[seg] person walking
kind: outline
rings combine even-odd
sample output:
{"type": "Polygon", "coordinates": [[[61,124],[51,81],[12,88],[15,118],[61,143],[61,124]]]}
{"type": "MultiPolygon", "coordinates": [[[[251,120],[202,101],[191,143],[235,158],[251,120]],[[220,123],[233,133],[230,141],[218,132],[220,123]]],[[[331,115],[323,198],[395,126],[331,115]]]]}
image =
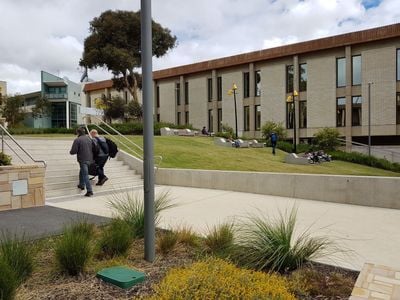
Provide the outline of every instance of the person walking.
{"type": "Polygon", "coordinates": [[[278,137],[276,133],[274,132],[272,132],[270,136],[271,143],[272,149],[272,154],[275,155],[275,151],[277,143],[278,137]]]}
{"type": "Polygon", "coordinates": [[[106,163],[109,156],[109,151],[107,142],[105,138],[100,136],[99,135],[97,130],[93,128],[90,132],[91,136],[98,145],[99,147],[99,153],[97,157],[95,160],[97,167],[98,179],[98,183],[97,181],[96,185],[101,186],[108,180],[108,178],[104,173],[104,167],[106,163]]]}
{"type": "Polygon", "coordinates": [[[93,155],[93,143],[89,136],[85,135],[85,128],[80,127],[76,131],[78,137],[74,141],[71,148],[70,153],[72,155],[77,155],[77,160],[80,166],[79,179],[79,183],[77,187],[83,191],[86,187],[86,192],[85,196],[89,197],[93,196],[93,192],[91,184],[89,178],[89,166],[94,162],[93,155]]]}

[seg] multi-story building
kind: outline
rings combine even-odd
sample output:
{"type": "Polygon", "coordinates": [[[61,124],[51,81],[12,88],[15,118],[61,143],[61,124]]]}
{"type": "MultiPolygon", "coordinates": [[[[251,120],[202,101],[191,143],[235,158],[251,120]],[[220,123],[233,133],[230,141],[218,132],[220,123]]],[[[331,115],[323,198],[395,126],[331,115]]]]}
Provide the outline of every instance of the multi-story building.
{"type": "Polygon", "coordinates": [[[61,78],[52,74],[42,71],[41,72],[41,90],[39,91],[23,95],[24,99],[24,105],[25,109],[28,114],[24,121],[24,125],[35,128],[70,128],[82,123],[82,120],[79,112],[81,104],[81,85],[71,81],[67,78],[61,78]],[[51,105],[50,114],[41,117],[33,118],[29,113],[35,105],[38,97],[45,97],[50,101],[51,105]]]}
{"type": "Polygon", "coordinates": [[[3,81],[0,81],[0,99],[4,96],[8,95],[7,94],[7,82],[3,81]]]}
{"type": "Polygon", "coordinates": [[[235,119],[234,96],[227,93],[235,83],[236,87],[238,131],[240,136],[259,137],[262,125],[267,121],[281,122],[288,130],[289,137],[293,136],[295,126],[297,134],[297,142],[311,138],[320,129],[326,127],[335,127],[347,141],[356,141],[365,142],[370,128],[373,143],[400,143],[400,23],[387,26],[329,37],[192,64],[154,72],[155,114],[158,120],[180,124],[190,123],[197,128],[208,127],[210,131],[221,131],[221,124],[226,123],[235,129],[235,119]],[[296,92],[295,103],[286,101],[296,92]]]}

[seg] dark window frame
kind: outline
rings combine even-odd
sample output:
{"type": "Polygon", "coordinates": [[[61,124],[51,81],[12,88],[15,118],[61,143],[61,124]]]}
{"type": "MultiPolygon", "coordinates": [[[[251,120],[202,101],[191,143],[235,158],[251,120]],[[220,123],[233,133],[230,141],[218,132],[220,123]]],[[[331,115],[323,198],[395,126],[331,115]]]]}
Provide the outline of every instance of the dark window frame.
{"type": "Polygon", "coordinates": [[[244,131],[250,131],[250,106],[244,106],[243,109],[243,125],[244,131]]]}
{"type": "Polygon", "coordinates": [[[222,78],[223,77],[219,76],[217,78],[217,101],[222,101],[222,78]]]}
{"type": "Polygon", "coordinates": [[[361,54],[359,55],[352,55],[351,64],[351,72],[352,86],[360,86],[362,83],[362,58],[361,54]],[[360,76],[360,82],[358,83],[354,83],[355,79],[354,81],[354,58],[355,58],[358,57],[360,58],[360,72],[359,70],[360,76]]]}
{"type": "Polygon", "coordinates": [[[187,80],[185,83],[185,105],[188,105],[189,103],[189,83],[187,80]]]}
{"type": "Polygon", "coordinates": [[[293,109],[294,103],[292,102],[286,102],[286,129],[293,129],[294,125],[293,115],[294,111],[293,109]],[[290,112],[289,110],[289,106],[291,110],[290,112]],[[289,117],[292,116],[292,118],[289,117]]]}
{"type": "Polygon", "coordinates": [[[400,92],[399,92],[397,93],[396,94],[396,124],[400,124],[400,92]]]}
{"type": "Polygon", "coordinates": [[[299,65],[299,90],[300,92],[304,92],[307,91],[308,75],[308,68],[307,63],[302,63],[300,64],[299,65]],[[305,80],[302,80],[302,76],[301,69],[302,71],[302,66],[306,66],[305,71],[306,76],[305,80]],[[303,84],[301,83],[306,82],[303,84]]]}
{"type": "Polygon", "coordinates": [[[181,112],[177,112],[177,125],[182,125],[181,122],[181,112]]]}
{"type": "Polygon", "coordinates": [[[209,132],[213,132],[213,109],[209,109],[208,112],[208,130],[209,132]]]}
{"type": "Polygon", "coordinates": [[[299,128],[307,128],[307,102],[306,100],[302,100],[298,102],[299,104],[299,128]],[[303,115],[302,110],[302,106],[305,105],[305,114],[303,115]],[[305,117],[305,121],[303,126],[302,122],[302,116],[306,116],[305,117]]]}
{"type": "Polygon", "coordinates": [[[156,107],[159,108],[160,106],[160,88],[157,84],[156,89],[156,107]]]}
{"type": "Polygon", "coordinates": [[[218,108],[217,111],[217,119],[218,123],[217,128],[218,126],[218,132],[221,132],[222,130],[222,108],[218,108]]]}
{"type": "Polygon", "coordinates": [[[347,85],[346,82],[347,81],[346,76],[346,58],[344,57],[337,57],[336,60],[336,87],[338,88],[345,87],[347,85]],[[342,60],[344,61],[344,83],[343,85],[339,85],[339,61],[342,60]]]}
{"type": "Polygon", "coordinates": [[[180,89],[180,84],[181,83],[177,82],[175,84],[175,94],[176,104],[177,106],[181,105],[180,89]]]}
{"type": "Polygon", "coordinates": [[[250,97],[250,73],[248,72],[243,72],[243,97],[246,98],[250,97]]]}
{"type": "Polygon", "coordinates": [[[189,111],[185,111],[185,125],[189,125],[189,111]]]}
{"type": "MultiPolygon", "coordinates": [[[[361,95],[357,95],[359,96],[352,96],[352,110],[351,114],[352,120],[352,126],[356,127],[357,126],[362,126],[362,107],[363,99],[361,95]],[[357,107],[357,110],[360,110],[359,118],[358,121],[360,122],[356,123],[354,117],[353,119],[354,113],[354,112],[357,107]],[[359,103],[360,106],[358,106],[356,107],[354,103],[354,98],[359,98],[361,99],[361,103],[359,103]]],[[[358,103],[356,104],[358,105],[358,103]]]]}
{"type": "Polygon", "coordinates": [[[294,65],[286,65],[286,92],[288,93],[292,93],[294,89],[294,65]],[[289,74],[290,76],[291,74],[291,80],[290,78],[289,74]],[[290,70],[291,68],[291,72],[290,70]]]}
{"type": "Polygon", "coordinates": [[[400,56],[400,48],[396,49],[396,81],[400,81],[400,58],[399,60],[400,56]]]}
{"type": "Polygon", "coordinates": [[[255,97],[260,97],[261,95],[261,72],[260,70],[256,70],[254,73],[254,92],[255,97]],[[258,79],[259,77],[259,81],[257,81],[258,79]]]}
{"type": "Polygon", "coordinates": [[[261,129],[261,105],[255,105],[254,108],[255,117],[254,124],[255,131],[260,131],[261,129]]]}
{"type": "Polygon", "coordinates": [[[346,127],[346,104],[347,100],[346,97],[337,97],[336,100],[336,127],[346,127]],[[342,125],[342,122],[339,122],[339,109],[344,111],[344,120],[342,125]],[[344,99],[344,105],[339,105],[339,99],[344,99]]]}
{"type": "Polygon", "coordinates": [[[207,96],[208,102],[212,102],[212,96],[213,98],[212,89],[212,78],[207,78],[207,96]]]}

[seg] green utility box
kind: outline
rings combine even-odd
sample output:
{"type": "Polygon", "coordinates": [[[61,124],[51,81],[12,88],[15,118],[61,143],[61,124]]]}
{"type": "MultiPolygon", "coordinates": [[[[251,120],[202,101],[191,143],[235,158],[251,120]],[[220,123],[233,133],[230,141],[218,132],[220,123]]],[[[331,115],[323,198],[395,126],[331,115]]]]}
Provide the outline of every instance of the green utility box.
{"type": "Polygon", "coordinates": [[[136,284],[145,281],[145,273],[141,272],[125,267],[119,266],[115,266],[117,267],[112,267],[104,269],[98,272],[96,276],[104,281],[115,285],[119,287],[124,289],[129,288],[136,284]]]}

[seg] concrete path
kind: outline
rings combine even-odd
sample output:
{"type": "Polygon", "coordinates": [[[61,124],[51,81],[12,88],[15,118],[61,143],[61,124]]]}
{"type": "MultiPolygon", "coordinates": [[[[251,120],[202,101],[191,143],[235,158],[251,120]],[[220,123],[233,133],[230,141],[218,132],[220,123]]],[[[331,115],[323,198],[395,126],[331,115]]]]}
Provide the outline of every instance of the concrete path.
{"type": "MultiPolygon", "coordinates": [[[[232,219],[241,220],[251,213],[257,213],[276,218],[279,214],[279,210],[284,211],[296,205],[298,209],[298,227],[299,231],[309,228],[313,235],[322,235],[332,237],[337,243],[338,247],[349,252],[343,254],[330,256],[319,261],[360,271],[364,263],[369,262],[376,264],[389,266],[396,269],[400,269],[400,210],[383,209],[315,201],[273,196],[217,190],[166,186],[156,186],[156,193],[168,189],[173,200],[178,206],[162,213],[162,227],[169,228],[182,225],[188,225],[198,232],[204,234],[210,226],[232,219]]],[[[110,196],[83,197],[70,200],[48,201],[46,203],[53,206],[108,217],[112,216],[112,210],[107,206],[110,196]]]]}

